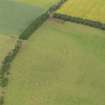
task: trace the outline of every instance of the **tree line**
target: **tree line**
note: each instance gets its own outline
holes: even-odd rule
[[[85,19],[78,17],[68,16],[63,14],[57,13],[56,13],[52,16],[55,18],[56,18],[66,21],[75,22],[75,23],[87,25],[93,27],[98,28],[102,30],[105,30],[105,24],[104,24],[100,22],[91,20]]]

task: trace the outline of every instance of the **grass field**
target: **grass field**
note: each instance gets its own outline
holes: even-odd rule
[[[69,0],[56,12],[59,13],[72,16],[78,17],[91,20],[98,21],[104,23],[105,23],[105,10],[104,12],[105,8],[105,1],[103,0]]]
[[[48,10],[51,5],[55,4],[60,0],[45,0],[43,3],[43,0],[24,0],[26,1],[22,0],[0,0],[0,32],[1,34],[10,35],[17,35],[17,36],[21,34],[28,26],[29,25],[33,22],[33,20],[39,16],[47,10]],[[35,5],[30,5],[30,4],[34,4]],[[19,2],[20,1],[22,2]]]
[[[37,6],[44,9],[48,9],[50,7],[54,4],[55,4],[61,0],[44,0],[44,3],[43,0],[16,0],[14,1],[21,2],[35,6]]]
[[[45,23],[37,32],[33,33],[33,34],[28,41],[24,43],[22,48],[18,54],[12,65],[11,69],[11,73],[9,83],[7,90],[7,93],[5,99],[5,105],[105,105],[105,82],[104,84],[105,78],[105,43],[104,45],[105,39],[105,32],[103,31],[88,27],[71,23],[62,23],[61,21],[55,20],[50,20]]]
[[[43,13],[43,9],[42,9],[38,7],[33,6],[23,3],[16,2],[11,0],[0,0],[0,34],[11,35],[17,35],[17,36],[21,34],[26,28],[27,26],[28,28],[28,25],[32,23],[32,21]]]

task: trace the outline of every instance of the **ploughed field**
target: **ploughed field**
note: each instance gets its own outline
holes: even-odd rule
[[[87,19],[100,22],[105,23],[105,0],[68,0],[59,10],[58,9],[56,13],[58,13],[70,16],[79,17],[85,19]]]
[[[100,30],[81,25],[70,23],[62,23],[62,21],[56,20],[51,20],[53,19],[49,20],[44,24],[34,33],[32,35],[29,40],[24,43],[21,50],[20,51],[13,62],[11,68],[11,74],[9,78],[9,84],[7,90],[7,92],[5,98],[5,105],[104,105],[105,103],[105,82],[104,84],[105,78],[105,42],[105,32]]]

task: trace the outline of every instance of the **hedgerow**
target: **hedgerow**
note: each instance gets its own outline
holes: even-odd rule
[[[62,0],[55,5],[51,6],[48,10],[49,11],[47,11],[40,16],[31,23],[22,33],[19,38],[19,39],[26,40],[29,38],[32,33],[36,30],[48,19],[50,14],[51,14],[63,5],[67,0]]]
[[[20,40],[18,40],[14,48],[15,49],[10,50],[12,51],[8,53],[8,54],[4,59],[1,66],[0,73],[0,86],[2,89],[8,85],[8,78],[10,71],[9,73],[10,67],[10,65],[12,61],[13,61],[16,56],[16,55],[19,51],[20,47],[21,49],[22,41]],[[3,105],[4,103],[4,95],[0,96],[0,105]]]
[[[91,20],[85,19],[78,17],[68,16],[63,14],[57,13],[56,13],[52,16],[55,18],[56,18],[66,21],[75,22],[75,23],[87,25],[93,27],[98,28],[102,30],[105,30],[105,24],[103,24],[103,23]]]
[[[50,7],[48,11],[51,13],[55,11],[61,7],[66,1],[69,1],[67,0],[61,0],[61,1],[57,3],[58,4],[51,6],[53,7]]]
[[[9,73],[10,65],[13,60],[18,52],[22,44],[22,41],[20,40],[18,40],[16,44],[14,49],[10,50],[12,51],[8,53],[8,54],[4,59],[2,63],[1,69],[0,72],[0,86],[2,87],[6,87],[8,83],[8,77]]]
[[[24,31],[20,36],[19,39],[26,40],[30,37],[30,35],[42,25],[48,18],[49,17],[48,12],[46,12],[40,16],[31,23]]]

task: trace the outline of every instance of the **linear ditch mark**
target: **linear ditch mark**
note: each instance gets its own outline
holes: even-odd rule
[[[24,41],[24,40],[28,40],[28,39],[32,34],[34,32],[39,28],[40,28],[41,25],[48,20],[50,15],[62,6],[67,0],[61,0],[61,1],[54,5],[49,8],[48,11],[47,11],[40,16],[36,19],[24,30],[22,34],[20,34],[19,39],[18,39],[16,44],[14,48],[14,49],[11,50],[4,59],[2,63],[2,65],[0,69],[0,86],[2,90],[1,92],[0,99],[0,105],[4,105],[5,103],[5,99],[4,101],[5,95],[5,90],[8,85],[9,80],[10,70],[11,64],[20,50],[20,48],[21,48]]]

